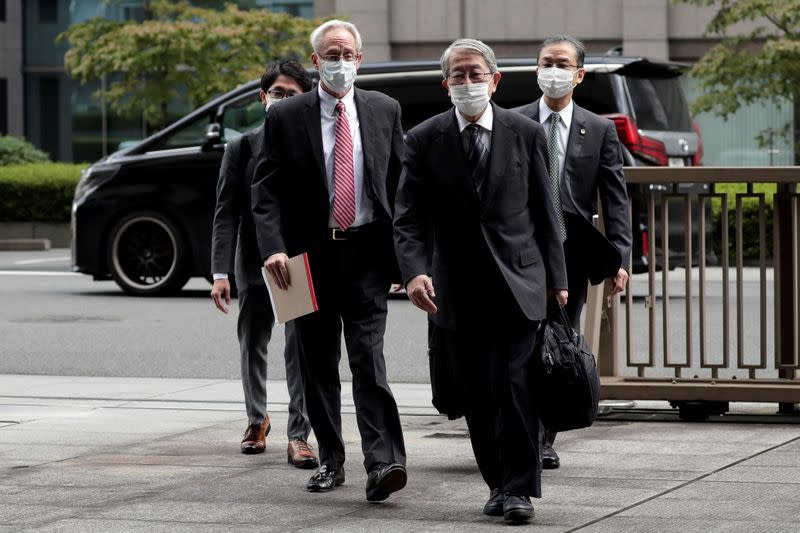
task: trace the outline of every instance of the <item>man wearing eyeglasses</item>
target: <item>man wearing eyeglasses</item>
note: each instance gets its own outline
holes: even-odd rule
[[[243,454],[263,453],[266,445],[266,436],[270,430],[270,420],[266,410],[267,347],[271,337],[274,319],[268,293],[260,272],[261,262],[251,210],[251,185],[256,159],[260,150],[263,128],[263,126],[228,141],[221,165],[212,237],[212,269],[214,280],[211,296],[217,308],[227,315],[231,294],[228,273],[235,272],[239,307],[237,330],[240,347],[242,381],[248,423],[240,447]],[[288,462],[299,468],[315,468],[318,464],[317,458],[307,441],[310,428],[304,405],[303,389],[294,323],[286,323],[284,359],[289,397],[287,432],[289,443],[287,449]],[[260,100],[265,109],[280,101],[311,89],[311,79],[305,68],[294,60],[282,59],[269,66],[261,78]]]
[[[404,167],[397,193],[395,213],[395,247],[411,303],[428,313],[442,335],[461,409],[463,408],[475,457],[490,494],[482,510],[489,516],[503,516],[507,522],[528,522],[535,513],[530,498],[541,496],[539,457],[539,423],[529,390],[532,348],[539,321],[545,317],[548,297],[563,305],[567,303],[566,274],[554,208],[547,183],[545,135],[540,125],[516,113],[498,107],[490,101],[501,79],[492,48],[475,39],[460,39],[452,43],[441,56],[443,83],[455,107],[424,122],[407,132]]]
[[[622,147],[613,123],[573,103],[573,91],[585,76],[584,61],[585,49],[582,43],[570,35],[560,34],[545,39],[537,51],[537,81],[543,93],[542,98],[515,110],[543,125],[548,137],[548,155],[551,190],[556,206],[566,262],[570,297],[565,310],[575,329],[579,330],[581,312],[587,296],[588,278],[601,279],[606,277],[611,296],[621,292],[627,284],[632,239],[626,186],[623,173]],[[588,242],[595,235],[585,230],[587,221],[591,221],[597,210],[598,192],[602,209],[606,237],[620,251],[621,263],[612,265],[598,257],[587,256]],[[545,430],[543,434],[542,465],[546,470],[560,467],[560,459],[553,446],[557,433]],[[595,272],[602,267],[604,272]]]
[[[320,450],[320,467],[305,486],[311,492],[330,491],[345,482],[345,449],[341,431],[339,364],[342,333],[353,378],[353,397],[367,477],[366,498],[370,501],[382,501],[406,485],[406,455],[398,409],[387,381],[383,349],[389,286],[398,277],[392,239],[393,202],[402,164],[403,148],[400,107],[398,102],[381,93],[360,90],[352,86],[361,62],[361,37],[355,25],[334,19],[319,26],[311,33],[312,61],[320,74],[319,88],[270,109],[264,135],[264,150],[259,160],[253,190],[253,209],[261,254],[267,270],[282,290],[292,283],[286,268],[288,257],[307,252],[319,311],[296,319],[308,413]]]

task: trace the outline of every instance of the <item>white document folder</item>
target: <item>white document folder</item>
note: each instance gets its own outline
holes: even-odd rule
[[[263,266],[262,275],[267,286],[276,322],[280,324],[317,311],[318,307],[309,264],[307,254],[303,253],[288,260],[287,266],[290,282],[289,287],[285,290],[280,289]]]

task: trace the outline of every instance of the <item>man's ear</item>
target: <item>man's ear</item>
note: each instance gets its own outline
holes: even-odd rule
[[[448,80],[446,78],[444,79],[443,79],[441,83],[444,88],[446,89],[448,96],[450,95],[449,86]]]

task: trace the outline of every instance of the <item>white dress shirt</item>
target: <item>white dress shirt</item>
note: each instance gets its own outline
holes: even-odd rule
[[[360,124],[354,100],[354,89],[351,89],[341,100],[345,106],[350,132],[352,139],[356,211],[355,220],[350,227],[356,227],[374,221],[374,207],[372,199],[368,196],[364,180],[364,156],[360,128]],[[335,173],[334,167],[335,153],[335,141],[336,105],[339,100],[325,92],[320,83],[318,90],[320,102],[321,128],[325,166],[329,196],[329,227],[339,227],[333,218],[334,187]]]
[[[560,117],[557,140],[558,144],[559,175],[563,185],[564,172],[567,144],[573,115],[574,103],[571,101],[565,108],[558,112]],[[545,129],[545,133],[549,136],[550,123],[549,118],[553,112],[548,106],[542,97],[539,102],[539,121]]]
[[[485,110],[479,119],[474,123],[480,126],[479,137],[486,147],[487,151],[491,150],[492,131],[493,119],[493,110],[491,102],[489,102]],[[470,124],[457,109],[454,110],[458,122],[459,132],[463,134],[464,129]]]

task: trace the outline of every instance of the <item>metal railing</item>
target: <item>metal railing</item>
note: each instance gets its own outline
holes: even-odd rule
[[[796,191],[800,178],[800,167],[734,168],[712,167],[633,167],[625,169],[627,183],[640,184],[645,192],[649,269],[646,276],[633,276],[622,299],[604,297],[602,285],[590,289],[586,312],[585,335],[598,360],[602,386],[601,396],[605,399],[730,402],[735,401],[779,402],[783,411],[800,402],[800,198]],[[756,265],[746,264],[743,252],[744,202],[749,197],[758,204],[759,249]],[[736,194],[731,203],[727,194],[713,192],[689,193],[681,190],[681,184],[698,184],[733,183],[746,184],[746,192]],[[707,204],[715,202],[719,212],[717,264],[708,264]],[[754,183],[775,183],[773,225],[773,257],[767,255],[767,193],[754,191]],[[683,264],[671,271],[670,232],[670,224],[682,224]],[[669,220],[673,201],[682,205],[681,221]],[[732,255],[728,230],[731,216],[735,227]],[[693,231],[693,209],[699,226]],[[697,249],[697,261],[691,263]]]

